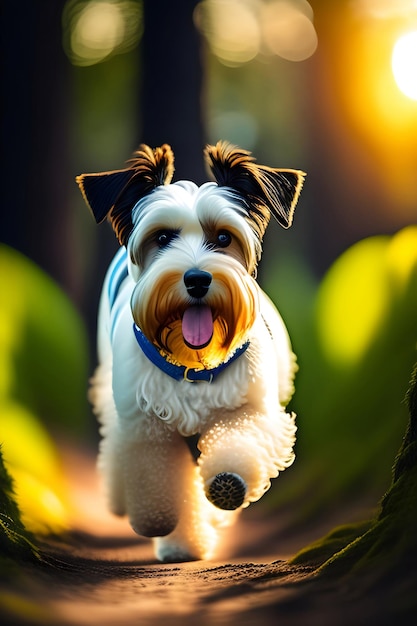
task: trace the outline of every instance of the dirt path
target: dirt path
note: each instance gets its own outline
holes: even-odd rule
[[[14,590],[19,598],[29,602],[28,609],[19,621],[14,618],[0,618],[1,625],[36,624],[59,626],[127,626],[150,625],[191,626],[276,624],[280,617],[286,626],[366,624],[351,615],[351,606],[347,602],[345,612],[340,614],[341,599],[338,589],[323,590],[325,601],[308,582],[312,569],[290,566],[287,559],[298,550],[342,521],[345,512],[307,528],[291,529],[289,511],[285,520],[282,516],[267,517],[262,509],[255,506],[245,511],[237,525],[229,531],[216,561],[164,565],[156,562],[150,542],[135,536],[125,519],[118,519],[107,513],[99,488],[93,459],[85,455],[71,455],[71,474],[73,495],[79,516],[73,521],[77,531],[65,540],[48,540],[43,547],[52,565],[41,569],[30,568],[21,589]]]
[[[97,546],[92,551],[91,544],[77,552],[91,556],[61,555],[66,565],[64,570],[57,570],[58,583],[54,590],[54,597],[48,600],[48,608],[59,624],[99,625],[164,624],[202,624],[243,623],[243,616],[256,607],[274,604],[278,597],[283,598],[289,593],[284,584],[300,579],[306,573],[288,568],[285,561],[271,562],[249,562],[243,559],[233,559],[226,563],[187,563],[175,565],[154,564],[151,559],[143,558],[149,549],[143,546],[106,547],[103,553],[117,558],[104,558],[96,556],[102,551]]]

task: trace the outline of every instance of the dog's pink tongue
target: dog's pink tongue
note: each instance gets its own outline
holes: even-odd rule
[[[200,349],[208,345],[213,335],[213,324],[212,313],[210,307],[206,305],[196,305],[188,308],[184,313],[182,320],[182,332],[185,343],[192,349]]]

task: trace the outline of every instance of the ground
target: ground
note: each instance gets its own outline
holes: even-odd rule
[[[51,624],[55,626],[83,626],[99,624],[103,626],[160,625],[182,626],[275,624],[280,617],[286,625],[359,625],[368,623],[391,624],[384,602],[377,602],[374,590],[367,597],[353,588],[356,602],[352,602],[352,590],[349,585],[344,587],[330,580],[318,582],[313,565],[293,565],[288,560],[304,546],[320,537],[339,523],[358,519],[370,513],[365,504],[339,508],[337,513],[328,512],[315,522],[295,527],[291,525],[292,511],[268,514],[262,506],[254,505],[243,513],[237,526],[229,532],[217,560],[166,565],[155,562],[150,542],[135,536],[125,519],[116,518],[107,513],[96,475],[93,456],[73,452],[67,459],[71,466],[70,477],[77,509],[83,512],[76,521],[76,530],[65,538],[44,540],[42,547],[47,563],[43,566],[27,565],[23,578],[9,589],[1,622],[3,626],[22,624]]]

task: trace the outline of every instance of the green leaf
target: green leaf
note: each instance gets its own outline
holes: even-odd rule
[[[15,500],[12,480],[5,467],[3,460],[2,453],[0,447],[0,574],[7,574],[9,558],[16,561],[25,560],[36,560],[40,557],[38,550],[35,546],[33,537],[25,528],[21,520],[20,512]]]
[[[50,425],[61,426],[79,433],[85,430],[87,411],[86,393],[88,360],[86,333],[80,317],[69,299],[54,282],[33,263],[22,255],[7,246],[0,245],[0,273],[2,280],[0,295],[0,399],[10,397],[31,409]]]

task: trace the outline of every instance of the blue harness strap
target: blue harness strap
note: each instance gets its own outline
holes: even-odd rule
[[[206,382],[211,383],[217,378],[219,374],[247,350],[250,341],[248,341],[235,351],[229,360],[212,369],[196,369],[170,363],[159,351],[145,336],[139,327],[134,322],[133,327],[134,335],[139,346],[147,358],[162,371],[172,378],[178,381],[184,380],[188,382]],[[122,247],[118,252],[111,263],[108,285],[108,295],[110,307],[111,323],[111,337],[113,337],[116,324],[123,307],[116,304],[117,297],[122,284],[128,276],[127,257],[127,253],[126,248]]]
[[[117,253],[112,262],[111,270],[108,286],[108,294],[110,306],[112,310],[120,288],[122,283],[128,275],[127,262],[127,253],[126,248],[122,247]]]
[[[121,285],[128,276],[127,259],[127,253],[126,248],[122,247],[115,256],[109,270],[109,279],[107,288],[107,292],[109,300],[110,310],[110,335],[112,340],[117,321],[122,310],[122,307],[116,305],[116,301]]]

